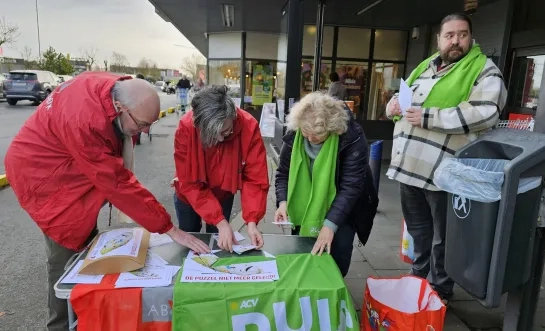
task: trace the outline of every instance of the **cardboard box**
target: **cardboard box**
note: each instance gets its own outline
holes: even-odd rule
[[[100,233],[93,241],[82,266],[80,273],[93,275],[102,274],[112,274],[133,271],[144,267],[147,255],[149,243],[150,233],[143,228],[138,227],[115,229]]]

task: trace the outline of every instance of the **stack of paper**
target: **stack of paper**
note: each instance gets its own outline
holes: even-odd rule
[[[240,232],[236,231],[234,233],[235,238],[238,242],[242,241],[246,239]],[[213,237],[216,241],[218,240],[219,236],[218,234],[214,234]]]
[[[141,269],[130,272],[121,273],[115,285],[116,288],[137,287],[161,287],[168,286],[172,283],[172,279],[181,268],[177,266],[162,265],[164,266],[147,266]]]
[[[151,248],[171,243],[174,241],[166,234],[151,233],[148,247]]]
[[[66,277],[64,277],[61,283],[66,284],[97,284],[101,283],[102,279],[103,279],[104,275],[88,275],[78,274],[85,261],[79,260]]]

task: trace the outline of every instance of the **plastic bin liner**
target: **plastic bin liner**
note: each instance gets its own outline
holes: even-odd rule
[[[456,158],[448,158],[443,160],[434,173],[434,182],[437,187],[444,191],[462,196],[471,200],[488,203],[497,201],[501,199],[501,192],[504,179],[504,167],[509,160],[496,159]],[[530,178],[521,178],[519,181],[518,194],[524,193],[536,188],[541,184],[542,177],[532,177]]]

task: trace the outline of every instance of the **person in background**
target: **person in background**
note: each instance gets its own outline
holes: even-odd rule
[[[54,285],[64,272],[65,263],[77,252],[81,251],[96,235],[97,219],[100,209],[109,202],[150,232],[168,234],[175,242],[202,253],[209,251],[208,245],[189,234],[173,226],[170,215],[148,190],[139,183],[130,169],[133,153],[131,137],[151,124],[159,116],[159,99],[153,86],[145,81],[107,73],[85,72],[59,86],[37,109],[28,119],[14,138],[7,151],[4,162],[11,187],[21,206],[44,233],[47,262],[48,314],[47,330],[52,331],[68,330],[68,313],[66,300],[56,299]]]
[[[180,102],[180,112],[183,113],[187,110],[186,109],[188,102],[189,92],[192,86],[189,80],[186,75],[183,75],[176,85],[178,90],[178,95]],[[178,109],[176,109],[177,115],[178,113]]]
[[[247,225],[247,231],[252,243],[259,248],[263,245],[263,237],[256,226],[265,214],[269,185],[266,152],[258,123],[250,114],[236,107],[233,101],[227,94],[227,88],[223,86],[204,87],[193,97],[191,105],[193,109],[182,117],[175,135],[175,149],[174,156],[176,171],[176,177],[173,182],[175,189],[174,202],[180,228],[189,232],[200,232],[203,219],[208,233],[219,233],[218,247],[232,252],[232,245],[237,243],[232,229],[229,223],[235,194],[240,190],[241,194],[242,217]]]
[[[275,221],[290,221],[296,226],[291,234],[318,238],[311,253],[320,255],[326,251],[332,255],[343,277],[348,273],[350,265],[356,227],[364,230],[358,233],[360,241],[365,244],[371,231],[378,202],[377,195],[368,161],[368,145],[362,128],[358,125],[345,107],[343,102],[320,92],[313,92],[303,98],[293,106],[286,120],[288,131],[284,137],[275,182],[278,208],[275,214]]]
[[[337,72],[332,72],[329,76],[331,83],[329,87],[328,94],[329,95],[339,100],[343,100],[343,101],[347,99],[347,92],[346,88],[340,81],[339,76]]]
[[[386,115],[395,120],[394,136],[391,163],[386,176],[400,182],[401,201],[403,214],[409,234],[413,237],[415,259],[410,272],[417,277],[427,278],[447,306],[453,292],[454,282],[449,278],[445,270],[445,243],[447,208],[448,204],[446,192],[440,191],[433,183],[433,172],[444,158],[453,157],[457,150],[475,139],[479,135],[495,126],[501,112],[505,105],[507,93],[500,70],[481,50],[472,37],[472,24],[470,18],[463,14],[452,14],[443,18],[437,38],[439,52],[420,63],[407,79],[407,83],[413,90],[412,105],[403,117],[397,96],[393,97],[386,107]]]

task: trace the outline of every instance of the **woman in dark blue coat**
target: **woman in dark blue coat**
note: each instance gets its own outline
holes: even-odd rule
[[[363,130],[354,120],[344,103],[320,92],[314,92],[304,97],[300,102],[293,106],[286,120],[288,131],[284,137],[275,182],[276,188],[277,210],[275,216],[275,221],[290,221],[293,225],[293,234],[318,238],[311,253],[320,255],[325,251],[331,254],[344,277],[347,273],[350,265],[355,232],[364,245],[371,231],[378,201],[368,161],[368,146]]]

